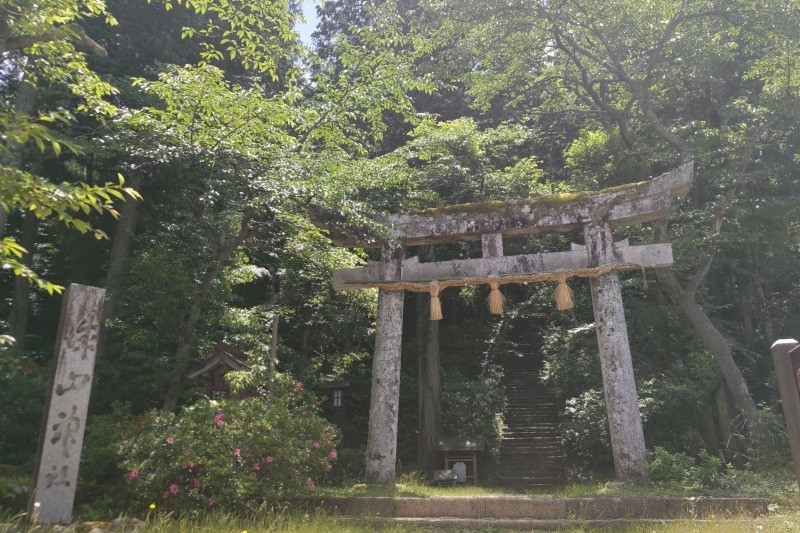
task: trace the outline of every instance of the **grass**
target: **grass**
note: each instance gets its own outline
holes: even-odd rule
[[[135,530],[139,533],[243,533],[288,533],[292,532],[314,533],[340,532],[344,533],[391,532],[406,533],[440,531],[452,532],[481,531],[496,533],[508,530],[496,527],[478,529],[471,527],[467,529],[450,527],[438,529],[380,521],[376,519],[339,519],[321,514],[306,514],[285,510],[280,512],[270,511],[248,516],[219,513],[211,513],[199,516],[189,516],[179,517],[158,515],[147,519],[141,528]],[[767,516],[753,519],[740,518],[705,521],[683,520],[669,523],[637,525],[600,529],[577,527],[565,527],[557,530],[562,532],[605,531],[636,533],[671,533],[700,532],[723,533],[800,532],[800,511],[783,512],[779,510]],[[31,533],[46,533],[54,530],[44,526],[35,526],[26,530]],[[79,524],[63,532],[89,531],[90,524]],[[90,526],[103,527],[103,523],[94,523]],[[0,532],[4,527],[0,523]]]
[[[663,483],[640,487],[601,482],[573,484],[556,489],[536,491],[523,491],[481,486],[437,487],[428,485],[417,475],[405,475],[400,477],[395,488],[367,488],[363,484],[345,483],[339,486],[319,487],[315,492],[320,495],[345,497],[374,496],[399,497],[469,497],[492,496],[532,496],[554,498],[595,497],[638,497],[649,496],[694,497],[712,496],[717,497],[758,497],[767,498],[779,504],[800,510],[800,493],[792,471],[787,469],[760,473],[745,471],[733,471],[723,478],[720,486],[715,489],[688,487],[674,483]]]
[[[547,492],[522,492],[490,487],[473,486],[437,488],[425,485],[417,475],[403,475],[395,489],[367,488],[363,485],[346,484],[336,487],[318,487],[315,494],[350,497],[367,496],[460,497],[503,496],[531,496],[557,498],[571,497],[712,496],[745,496],[766,497],[775,504],[767,516],[756,518],[730,518],[707,521],[684,520],[676,522],[618,527],[599,531],[621,531],[635,533],[717,532],[721,533],[800,532],[800,494],[791,471],[777,471],[769,473],[752,473],[727,481],[728,485],[713,491],[701,491],[676,485],[655,485],[647,487],[633,487],[599,483],[589,483],[570,485],[559,490]],[[343,519],[327,515],[319,511],[305,512],[287,505],[281,508],[263,510],[251,513],[231,513],[215,512],[178,515],[143,511],[137,516],[146,522],[137,531],[141,533],[240,532],[342,532],[346,533],[387,532],[405,533],[439,531],[483,531],[495,533],[506,530],[496,527],[481,529],[446,528],[437,529],[385,522],[375,518],[364,517]],[[20,524],[21,515],[13,516],[0,508],[0,532],[4,531],[3,524]],[[65,530],[70,532],[87,531],[93,528],[81,523]],[[594,529],[567,527],[558,530],[567,532],[598,531]],[[53,530],[41,526],[27,528],[29,532],[44,533]],[[102,528],[103,523],[94,523]]]

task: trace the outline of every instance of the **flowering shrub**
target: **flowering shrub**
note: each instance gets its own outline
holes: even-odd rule
[[[175,414],[162,412],[149,414],[143,421],[141,431],[123,440],[119,447],[127,484],[132,490],[132,497],[145,506],[154,502],[163,510],[181,510],[215,507],[240,509],[244,506],[256,506],[269,497],[314,489],[314,480],[330,469],[337,456],[334,430],[303,399],[302,386],[291,383],[289,394],[267,400],[260,398],[218,401],[204,400]]]

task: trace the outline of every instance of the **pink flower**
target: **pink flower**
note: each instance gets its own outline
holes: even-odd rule
[[[249,473],[251,474],[249,474],[251,478],[256,478],[257,476],[257,472],[253,471],[251,472]]]
[[[233,451],[234,456],[240,457],[241,456],[241,452],[240,448],[235,448],[234,453]]]
[[[139,475],[139,471],[137,470],[133,470],[127,475],[128,480],[132,480],[136,479]]]
[[[269,456],[266,456],[265,461],[268,463],[272,463],[274,460],[272,456],[271,455],[267,455]]]
[[[167,437],[166,442],[169,445],[173,445],[174,443],[174,438],[172,437]]]
[[[306,417],[308,413],[306,409],[302,409],[300,412],[301,416]]]
[[[185,456],[189,456],[190,454],[190,450],[188,449],[184,449],[183,451],[183,455]]]
[[[162,495],[162,497],[165,501],[166,500],[169,498],[169,493],[168,491],[164,491]]]
[[[216,501],[214,498],[209,498],[208,501],[208,505],[211,506],[215,505]]]
[[[314,482],[310,479],[308,479],[308,480],[306,483],[306,487],[309,489],[314,489],[315,487],[315,486]]]
[[[260,471],[260,463],[255,463],[253,467],[254,471]]]
[[[330,458],[336,460],[338,455],[336,450],[334,449],[329,452],[329,456]]]
[[[302,389],[304,385],[302,381],[297,381],[296,384],[295,384],[298,389]]]
[[[317,449],[320,448],[320,443],[318,441],[314,441],[312,444],[313,448]]]
[[[218,413],[214,418],[215,423],[218,428],[224,424],[224,413]]]
[[[115,424],[116,429],[117,428],[121,428],[122,427],[122,423],[119,421],[118,420]]]
[[[195,488],[200,488],[201,484],[200,480],[198,479],[194,479],[193,484]]]
[[[170,487],[169,491],[174,495],[175,495],[179,492],[179,488],[176,484],[172,484]]]

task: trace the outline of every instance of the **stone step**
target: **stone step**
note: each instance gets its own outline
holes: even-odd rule
[[[504,438],[501,439],[501,451],[505,449],[511,450],[534,449],[541,451],[546,450],[561,450],[562,445],[560,440],[552,441],[543,441],[539,440],[535,441],[530,439],[522,438]]]
[[[560,467],[563,463],[564,456],[560,454],[550,453],[539,455],[537,454],[527,453],[523,455],[501,455],[501,468],[504,468],[508,465],[521,465],[531,469],[535,475],[534,467]]]
[[[556,429],[527,430],[521,429],[514,429],[506,428],[502,436],[507,437],[523,438],[529,436],[534,439],[542,438],[545,441],[551,441],[553,440],[561,442],[562,438],[562,433]]]
[[[526,465],[522,465],[514,469],[510,468],[505,468],[500,471],[500,475],[501,479],[507,479],[521,477],[525,477],[555,479],[559,479],[563,476],[564,469],[559,466],[541,467],[535,467],[535,471],[532,467],[530,472],[535,472],[534,474],[523,476],[519,476],[520,469],[525,468],[531,468]]]
[[[507,461],[513,462],[522,461],[534,461],[532,460],[551,462],[554,464],[560,464],[565,457],[563,451],[552,452],[548,452],[545,454],[532,453],[529,451],[520,452],[516,451],[508,450],[501,453],[501,458]]]
[[[502,455],[508,457],[512,457],[511,453],[516,454],[541,457],[549,457],[553,458],[558,457],[563,457],[563,450],[560,446],[546,447],[538,445],[534,446],[523,443],[513,445],[513,449],[510,445],[503,446],[504,450],[500,450]]]
[[[542,424],[554,424],[558,426],[560,419],[556,417],[542,415],[542,416],[527,415],[523,417],[507,417],[505,420],[505,427],[510,428],[520,426],[526,426]]]
[[[533,431],[539,431],[546,433],[560,432],[558,420],[543,417],[539,419],[535,419],[527,418],[523,420],[519,420],[515,421],[506,419],[505,424],[505,432],[520,430],[525,432],[527,428],[534,427]],[[545,424],[550,425],[535,429],[541,424]]]
[[[548,475],[534,476],[507,476],[501,475],[500,478],[502,483],[507,486],[534,485],[558,485],[561,481],[561,476],[557,475],[547,476]]]
[[[513,427],[513,431],[533,431],[546,434],[548,433],[561,434],[559,423],[555,421],[549,422],[533,422],[523,423],[520,420],[520,423],[512,425],[506,425],[507,430],[511,431]]]
[[[693,527],[697,519],[713,517],[717,526],[714,531],[728,531],[725,525],[731,517],[739,518],[760,516],[767,513],[770,500],[751,498],[703,498],[644,497],[556,498],[514,496],[464,497],[441,497],[419,498],[304,496],[290,499],[287,503],[302,509],[320,509],[341,516],[379,515],[388,521],[395,517],[407,524],[424,524],[423,520],[431,520],[442,526],[477,529],[471,523],[480,524],[480,531],[490,527],[494,530],[520,525],[523,529],[547,522],[554,528],[570,523],[584,525],[592,521],[604,521],[605,528],[623,524],[622,520],[647,521],[642,523],[655,524],[674,519],[693,520],[675,531],[690,529],[703,532],[707,529]],[[537,484],[532,482],[529,489],[535,489]],[[541,483],[541,489],[551,488]],[[752,520],[746,522],[752,530]]]
[[[534,439],[556,439],[560,440],[561,436],[561,432],[556,428],[533,428],[517,426],[507,426],[503,432],[503,437],[523,437],[528,436]]]
[[[556,432],[537,432],[507,431],[503,433],[502,438],[516,442],[524,440],[531,443],[561,443],[562,439],[561,434]]]
[[[577,519],[505,519],[489,518],[481,519],[444,517],[438,518],[414,518],[401,517],[387,519],[397,525],[408,525],[436,531],[444,530],[469,531],[530,531],[535,530],[582,531],[586,529],[598,529],[612,531],[637,527],[653,526],[661,530],[663,526],[691,527],[693,531],[706,531],[705,525],[709,526],[708,530],[728,531],[744,529],[752,525],[752,520],[734,519],[693,519],[688,525],[685,519],[592,519],[585,520]],[[530,488],[549,488],[549,486],[535,486]],[[667,527],[670,531],[678,529]]]
[[[535,403],[541,403],[553,405],[559,405],[560,403],[555,400],[552,395],[546,394],[535,394],[527,392],[521,393],[507,393],[505,398],[508,404],[517,401],[523,401],[528,403],[528,405],[532,405]]]
[[[509,463],[508,467],[504,466],[500,471],[500,477],[519,477],[519,469],[524,468],[531,472],[530,476],[535,477],[546,476],[544,477],[559,476],[564,471],[560,463],[556,464],[543,465],[531,464],[523,464],[518,466],[518,463],[514,463],[513,466]]]
[[[559,413],[548,410],[539,410],[527,408],[514,408],[506,410],[507,418],[514,417],[518,419],[523,419],[527,417],[539,417],[546,416],[558,419],[560,418]]]
[[[531,432],[517,431],[507,429],[502,435],[501,439],[516,442],[524,441],[532,443],[537,443],[550,444],[555,442],[559,443],[561,442],[561,438],[560,434],[554,433],[543,433],[545,434]]]

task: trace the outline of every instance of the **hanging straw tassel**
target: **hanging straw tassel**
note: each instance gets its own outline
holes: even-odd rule
[[[499,290],[499,283],[497,279],[490,280],[491,291],[488,300],[488,305],[490,313],[495,314],[503,314],[504,310],[504,296]]]
[[[555,297],[557,310],[562,311],[573,308],[573,294],[571,289],[566,282],[566,274],[560,274],[557,280],[558,284],[555,293]]]
[[[430,300],[430,320],[433,320],[437,321],[442,319],[443,317],[441,309],[441,304],[439,296],[440,288],[438,281],[434,280],[430,282],[429,289],[431,299]]]

